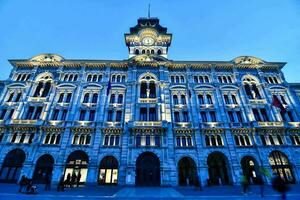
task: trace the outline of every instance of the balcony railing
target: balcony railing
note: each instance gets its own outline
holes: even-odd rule
[[[91,126],[95,125],[95,122],[91,121],[75,121],[74,124],[76,126]]]
[[[200,104],[200,107],[201,109],[214,108],[214,104]]]
[[[30,97],[29,96],[28,101],[37,102],[43,102],[47,101],[47,97]]]
[[[104,127],[121,127],[122,126],[121,122],[116,122],[110,121],[112,122],[106,122],[104,123]]]

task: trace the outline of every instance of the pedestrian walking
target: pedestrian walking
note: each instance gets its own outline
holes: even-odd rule
[[[79,187],[81,177],[81,173],[79,171],[76,182],[77,187]]]
[[[46,183],[45,184],[45,191],[50,191],[51,190],[51,186],[52,174],[50,173],[48,174],[47,172],[45,179]]]
[[[65,184],[66,186],[71,187],[71,175],[69,172],[67,175],[67,180],[66,178]]]
[[[19,193],[23,193],[24,191],[25,186],[26,188],[27,183],[27,179],[25,175],[23,175],[20,180],[19,183]]]
[[[280,176],[276,175],[275,175],[272,180],[272,185],[273,189],[280,193],[281,194],[281,198],[282,200],[286,200],[286,193],[288,190],[289,189],[287,184]]]
[[[71,178],[71,188],[75,185],[77,178],[77,177],[75,173],[76,172],[73,172]]]
[[[241,178],[241,184],[243,189],[243,193],[246,194],[247,194],[248,188],[249,183],[247,177],[244,175],[242,175]]]
[[[64,178],[62,175],[58,183],[57,187],[57,191],[64,191],[65,183],[64,182]]]

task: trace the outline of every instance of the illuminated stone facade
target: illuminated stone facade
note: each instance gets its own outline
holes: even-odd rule
[[[286,63],[280,62],[269,62],[250,56],[242,56],[229,61],[174,61],[168,59],[168,49],[171,43],[172,37],[156,18],[140,18],[137,25],[130,29],[130,33],[124,35],[129,52],[129,60],[78,60],[67,59],[55,54],[42,54],[29,59],[10,60],[13,68],[7,81],[1,82],[0,111],[0,182],[16,182],[22,174],[31,177],[38,182],[43,182],[51,174],[52,182],[58,182],[63,175],[65,180],[69,174],[80,178],[79,184],[157,185],[197,185],[200,179],[202,185],[211,184],[239,184],[241,173],[245,174],[254,185],[261,179],[267,181],[265,174],[274,172],[278,173],[288,182],[298,182],[300,174],[300,121],[299,85],[287,83],[281,70]]]

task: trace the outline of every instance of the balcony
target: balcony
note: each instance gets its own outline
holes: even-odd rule
[[[41,125],[42,121],[40,120],[34,119],[36,120],[26,119],[14,119],[10,121],[12,122],[10,123],[14,124],[33,125]]]
[[[261,127],[259,128],[266,127],[283,127],[284,125],[284,123],[280,121],[274,122],[264,122],[260,121],[262,122],[255,122],[253,123],[255,127]]]
[[[93,108],[97,107],[97,103],[82,103],[82,105],[86,107]]]
[[[225,104],[226,108],[231,109],[239,107],[239,105],[237,104],[226,104],[226,106]]]
[[[249,103],[252,104],[257,104],[261,105],[262,104],[266,104],[267,103],[266,99],[249,99]]]
[[[47,97],[30,97],[29,96],[28,101],[35,102],[43,102],[47,101]]]
[[[298,128],[300,127],[300,122],[287,122],[287,124],[289,127]]]
[[[214,107],[214,105],[212,104],[200,104],[200,109],[213,109]]]
[[[250,123],[244,122],[232,122],[234,123],[230,123],[230,127],[235,128],[245,128],[250,127]]]
[[[109,122],[104,122],[104,126],[105,128],[109,128],[122,127],[122,126],[121,122],[107,121]]]
[[[75,121],[74,124],[74,126],[79,126],[83,127],[94,126],[95,124],[95,122],[91,121]]]
[[[156,98],[139,98],[138,101],[140,103],[157,103],[158,101],[158,99]]]
[[[133,121],[133,126],[148,127],[161,127],[163,123],[161,122],[163,121],[135,121],[134,123]]]
[[[60,126],[64,125],[64,122],[66,121],[54,120],[49,120],[48,123],[50,126]]]
[[[219,128],[223,126],[223,123],[217,122],[202,122],[204,123],[200,123],[200,128]]]
[[[175,128],[191,128],[192,127],[192,123],[190,122],[175,122],[174,125]]]

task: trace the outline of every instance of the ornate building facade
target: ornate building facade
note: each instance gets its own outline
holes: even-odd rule
[[[78,60],[66,59],[56,54],[43,54],[27,59],[9,60],[13,68],[8,79],[0,83],[0,182],[16,182],[22,174],[32,178],[37,182],[43,182],[50,173],[53,182],[75,175],[81,184],[108,184],[150,186],[159,186],[194,185],[198,183],[216,185],[239,184],[241,174],[245,174],[254,185],[260,179],[269,180],[265,175],[275,173],[288,182],[295,183],[300,180],[300,85],[287,83],[281,70],[286,63],[282,62],[269,62],[250,56],[242,56],[229,61],[176,61],[168,59],[168,51],[172,38],[165,27],[160,26],[158,18],[139,18],[136,26],[130,28],[130,33],[125,34],[125,41],[129,51],[129,59],[121,60]]]

